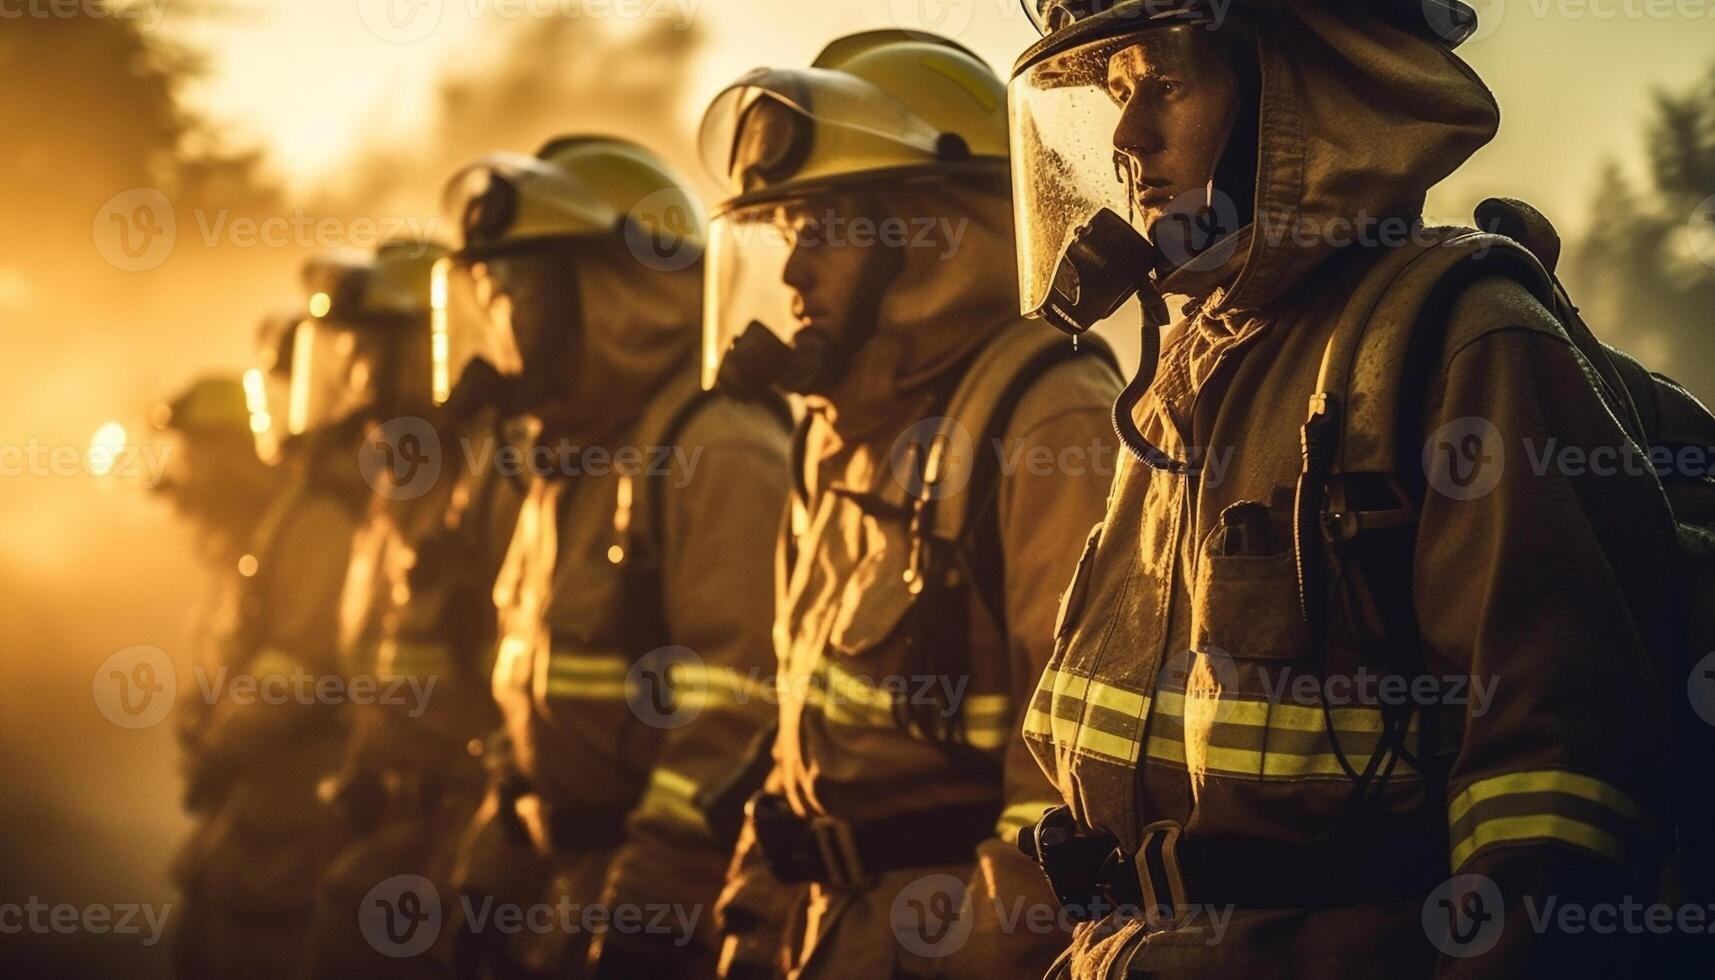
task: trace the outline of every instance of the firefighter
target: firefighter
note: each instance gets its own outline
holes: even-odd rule
[[[981,60],[955,43],[928,35],[882,30],[834,40],[808,69],[756,69],[716,97],[701,126],[704,160],[729,192],[714,221],[705,327],[708,381],[738,393],[780,388],[801,396],[808,411],[798,427],[790,513],[781,535],[774,634],[781,675],[778,735],[765,788],[755,799],[721,906],[727,977],[1000,976],[1045,969],[1068,935],[1041,919],[1054,900],[1013,839],[1057,799],[1018,737],[1019,719],[1048,656],[1059,585],[1071,572],[1078,542],[1100,514],[1116,453],[1106,414],[1119,380],[1104,344],[1055,338],[1017,315],[1004,86]]]
[[[768,400],[747,405],[701,391],[696,373],[704,232],[701,207],[650,151],[617,138],[570,136],[552,140],[536,156],[496,155],[464,169],[449,184],[447,206],[464,236],[448,281],[449,345],[482,355],[508,378],[506,410],[524,413],[533,434],[524,459],[529,485],[494,591],[500,626],[492,683],[504,727],[486,755],[493,783],[463,846],[456,875],[461,907],[457,953],[465,973],[623,976],[712,976],[717,945],[709,915],[730,850],[700,802],[722,785],[768,718],[770,542],[785,496],[786,419]],[[486,910],[516,906],[552,911],[551,928],[505,934]]]
[[[1023,725],[1027,741],[1066,802],[1024,837],[1082,926],[1058,977],[1447,977],[1627,975],[1611,939],[1532,923],[1552,902],[1584,909],[1651,895],[1672,776],[1671,715],[1658,668],[1674,619],[1666,576],[1674,532],[1651,472],[1596,477],[1564,467],[1531,468],[1521,447],[1559,442],[1585,453],[1629,440],[1560,318],[1541,266],[1509,240],[1422,224],[1424,193],[1495,135],[1495,99],[1452,49],[1475,25],[1463,3],[1111,3],[1052,0],[1033,6],[1044,37],[1020,58],[1012,84],[1024,305],[1074,333],[1118,296],[1142,290],[1147,348],[1165,317],[1164,294],[1187,304],[1118,407],[1129,453],[1067,597],[1054,654]]]
[[[339,769],[345,732],[339,680],[348,670],[339,659],[336,626],[352,541],[372,493],[359,472],[358,457],[389,346],[357,325],[397,315],[399,296],[371,287],[369,257],[330,255],[310,261],[303,270],[308,316],[263,326],[261,365],[244,379],[252,429],[278,457],[272,478],[281,485],[237,563],[245,582],[236,629],[223,645],[221,667],[199,679],[200,718],[190,752],[189,807],[210,814],[174,865],[185,900],[179,947],[181,972],[188,976],[295,976],[302,957],[318,880],[339,846],[342,830],[318,799],[318,784]],[[268,377],[285,382],[285,391],[269,399]]]
[[[399,290],[400,309],[370,325],[392,341],[369,436],[360,457],[375,494],[353,550],[340,615],[341,655],[349,670],[373,684],[373,695],[351,703],[351,730],[343,770],[322,788],[350,842],[332,863],[322,883],[306,967],[308,977],[444,974],[445,965],[433,956],[401,956],[373,921],[383,910],[363,903],[378,884],[400,875],[416,876],[439,896],[447,889],[454,849],[485,788],[480,742],[499,724],[488,683],[495,628],[492,588],[521,501],[520,484],[489,464],[508,433],[494,406],[501,380],[486,363],[471,363],[455,388],[446,390],[446,351],[431,324],[431,296],[445,294],[444,283],[431,287],[431,270],[444,273],[443,248],[383,251],[375,260],[373,276]]]

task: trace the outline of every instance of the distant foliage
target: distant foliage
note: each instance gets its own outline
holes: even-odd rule
[[[1658,93],[1645,132],[1648,173],[1641,187],[1635,186],[1612,164],[1605,170],[1595,201],[1590,232],[1574,251],[1567,270],[1568,286],[1589,322],[1610,341],[1681,382],[1706,402],[1715,400],[1715,200],[1715,68],[1686,91]]]

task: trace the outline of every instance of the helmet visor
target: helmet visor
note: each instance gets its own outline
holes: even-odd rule
[[[1014,76],[1009,91],[1021,309],[1027,313],[1041,308],[1051,288],[1061,256],[1078,228],[1104,207],[1126,218],[1173,264],[1213,263],[1219,250],[1210,249],[1210,228],[1223,240],[1238,220],[1232,203],[1211,199],[1209,188],[1233,115],[1199,114],[1176,107],[1173,101],[1208,78],[1219,60],[1197,26],[1170,26],[1107,36],[1045,55]],[[1171,179],[1155,169],[1173,158]],[[1184,161],[1183,147],[1196,147],[1195,160]]]
[[[771,190],[804,182],[896,167],[936,163],[940,159],[941,131],[903,103],[872,83],[843,72],[814,68],[786,70],[765,68],[752,71],[717,96],[704,117],[699,134],[699,153],[710,174],[730,191],[729,207]]]
[[[299,322],[293,334],[290,392],[287,403],[286,428],[291,435],[299,435],[337,421],[374,402],[378,380],[376,359],[358,351],[358,333],[335,321],[310,318]]]
[[[800,322],[791,289],[784,282],[787,265],[805,222],[806,207],[802,201],[785,201],[777,203],[753,205],[726,211],[712,221],[705,271],[705,291],[702,360],[702,382],[705,389],[714,389],[724,357],[739,336],[755,322],[789,346]]]
[[[617,227],[625,216],[603,202],[595,190],[570,173],[536,157],[510,153],[496,153],[466,167],[453,176],[442,195],[443,212],[460,230],[461,255],[472,259],[512,242],[537,238],[606,233]]]

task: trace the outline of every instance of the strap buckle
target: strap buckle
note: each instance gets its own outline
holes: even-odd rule
[[[861,887],[868,879],[851,825],[848,821],[827,815],[819,815],[809,820],[809,828],[825,871],[823,883],[835,889],[852,890]]]
[[[1143,913],[1148,924],[1155,930],[1171,930],[1183,925],[1190,915],[1190,905],[1177,854],[1177,844],[1183,830],[1177,822],[1163,819],[1142,828],[1139,845],[1132,859],[1144,900]],[[1150,858],[1152,847],[1159,840],[1159,861],[1162,873],[1158,875]],[[1167,904],[1162,901],[1163,891],[1168,899]]]

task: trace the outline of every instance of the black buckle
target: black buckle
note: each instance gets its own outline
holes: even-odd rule
[[[868,880],[856,838],[848,821],[821,814],[808,821],[807,828],[814,842],[824,870],[821,882],[832,888],[843,890],[855,890],[861,888]]]

